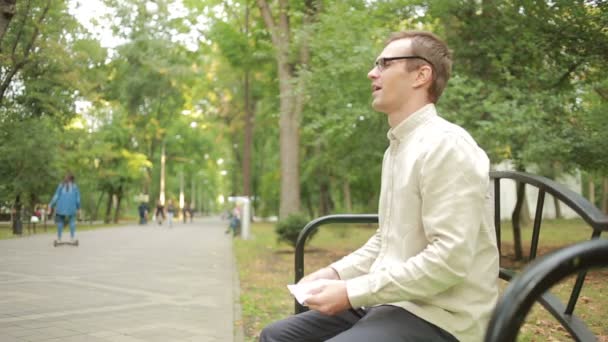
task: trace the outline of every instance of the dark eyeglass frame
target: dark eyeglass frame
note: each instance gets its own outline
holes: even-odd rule
[[[408,56],[386,57],[382,57],[377,59],[374,64],[378,69],[381,72],[391,65],[386,63],[394,60],[413,59],[419,59],[423,60],[427,63],[433,68],[433,64],[427,59],[423,57],[419,56],[411,55],[413,56]]]

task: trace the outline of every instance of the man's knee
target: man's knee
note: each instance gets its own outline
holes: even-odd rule
[[[262,342],[267,342],[280,341],[281,331],[282,330],[278,321],[273,323],[265,327],[261,332],[259,341]]]

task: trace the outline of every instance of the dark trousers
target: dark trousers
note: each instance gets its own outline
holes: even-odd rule
[[[413,342],[444,341],[457,342],[456,338],[444,330],[422,319],[399,307],[388,305],[383,305],[364,310],[358,310],[362,317],[356,315],[350,311],[346,311],[338,315],[332,316],[327,316],[312,310],[276,322],[264,328],[260,336],[260,342],[319,342],[323,341],[340,342],[385,342],[396,341]]]

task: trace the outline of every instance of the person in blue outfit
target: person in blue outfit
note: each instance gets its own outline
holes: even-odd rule
[[[62,183],[59,184],[52,199],[49,204],[49,208],[54,211],[55,217],[55,221],[57,225],[57,240],[61,242],[63,227],[66,220],[69,221],[70,231],[70,238],[73,242],[75,238],[76,218],[80,208],[80,194],[78,186],[75,183],[75,179],[72,173],[68,172],[65,177]]]
[[[140,219],[139,223],[140,225],[144,225],[147,224],[148,212],[148,207],[147,203],[143,202],[139,205],[138,210],[138,211]]]

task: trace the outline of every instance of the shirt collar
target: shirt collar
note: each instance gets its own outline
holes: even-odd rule
[[[433,103],[429,103],[419,109],[413,113],[395,127],[391,128],[387,133],[387,138],[392,141],[395,140],[401,141],[405,138],[418,127],[420,126],[429,119],[437,115],[436,109]]]

